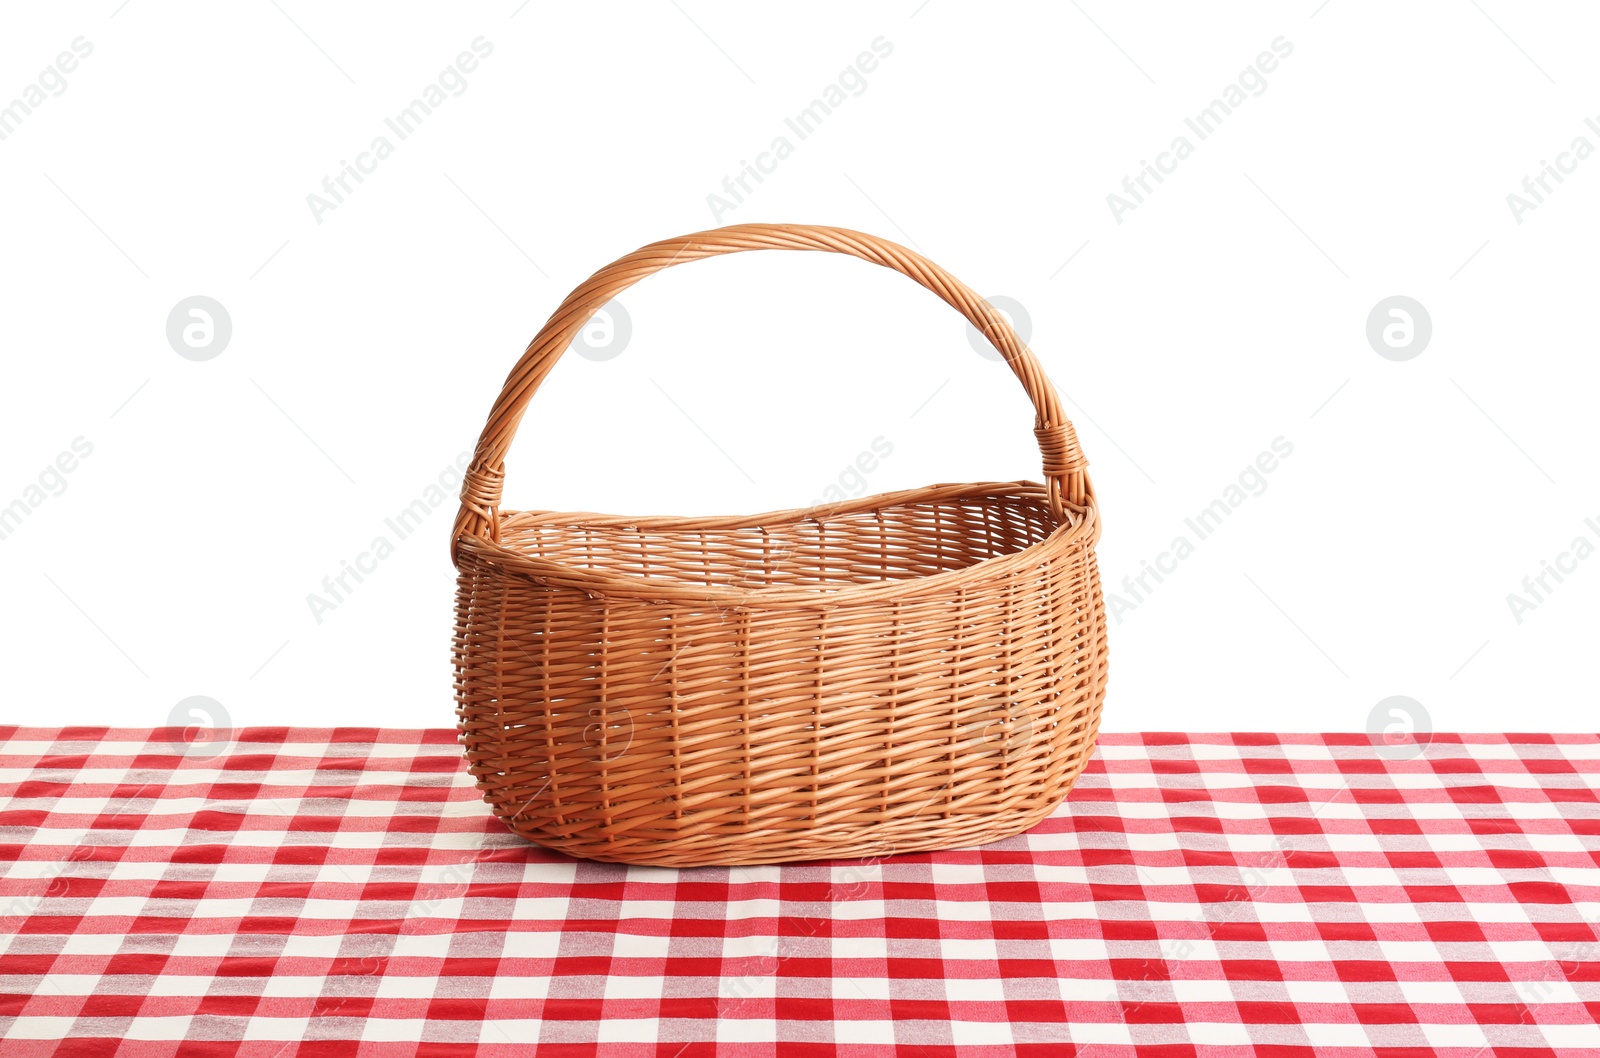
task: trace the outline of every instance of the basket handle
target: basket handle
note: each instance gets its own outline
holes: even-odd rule
[[[678,263],[742,251],[768,249],[805,250],[842,253],[901,272],[939,296],[969,320],[1002,355],[1023,386],[1036,410],[1034,430],[1042,455],[1052,514],[1064,518],[1063,501],[1080,505],[1092,492],[1074,428],[1063,413],[1055,390],[1037,360],[1004,317],[959,280],[926,258],[890,241],[856,231],[825,226],[748,224],[720,228],[650,244],[599,270],[564,299],[512,369],[490,413],[464,480],[452,541],[469,534],[497,542],[505,458],[527,404],[581,328],[608,301],[643,278]]]

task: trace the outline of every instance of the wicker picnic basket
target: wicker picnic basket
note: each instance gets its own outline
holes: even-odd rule
[[[1107,677],[1106,622],[1094,551],[1101,524],[1078,441],[1041,366],[1002,316],[941,267],[898,245],[860,232],[825,227],[751,223],[653,243],[602,269],[566,298],[514,366],[489,416],[464,482],[451,553],[459,572],[454,647],[459,729],[470,771],[497,816],[516,833],[540,845],[593,860],[673,866],[763,863],[890,854],[988,843],[1032,827],[1062,801],[1093,750]],[[1032,400],[1045,482],[946,484],[749,517],[634,517],[500,510],[505,457],[527,404],[581,327],[618,292],[672,264],[760,248],[844,253],[904,273],[957,309],[1000,351]]]

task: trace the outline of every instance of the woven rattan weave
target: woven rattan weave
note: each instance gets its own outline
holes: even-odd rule
[[[515,832],[544,846],[595,860],[675,866],[742,864],[869,856],[987,843],[1029,828],[1061,803],[1094,747],[1107,675],[1105,616],[1094,552],[1101,524],[1077,438],[1046,375],[1003,316],[937,265],[893,242],[827,226],[752,225],[724,228],[648,245],[597,272],[562,303],[511,371],[485,425],[466,477],[451,550],[459,573],[454,648],[459,727],[470,769],[492,810]],[[1000,351],[1032,400],[1045,481],[943,485],[871,496],[843,504],[745,517],[628,517],[500,510],[504,460],[524,409],[580,328],[617,293],[666,266],[760,248],[844,253],[904,273],[957,309]]]

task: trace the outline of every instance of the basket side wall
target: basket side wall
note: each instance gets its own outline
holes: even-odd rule
[[[589,858],[656,864],[752,863],[897,852],[987,842],[1028,828],[1059,804],[1091,753],[1106,681],[1105,621],[1093,551],[1081,536],[1068,546],[1042,546],[1040,561],[947,591],[899,591],[826,608],[720,609],[591,597],[580,591],[547,587],[469,555],[459,578],[455,648],[459,720],[470,768],[491,807],[513,830],[538,843]]]

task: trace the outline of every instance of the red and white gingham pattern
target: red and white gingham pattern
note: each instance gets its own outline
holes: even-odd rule
[[[1102,1058],[1235,1055],[1452,1056],[1600,1054],[1600,735],[1439,736],[1410,760],[1387,760],[1364,735],[1107,735],[1066,806],[1031,833],[979,849],[817,865],[674,870],[579,863],[520,842],[493,820],[464,773],[451,731],[256,729],[236,731],[225,753],[207,761],[168,742],[175,730],[0,729],[0,1055],[144,1058],[468,1055],[1078,1055]]]

